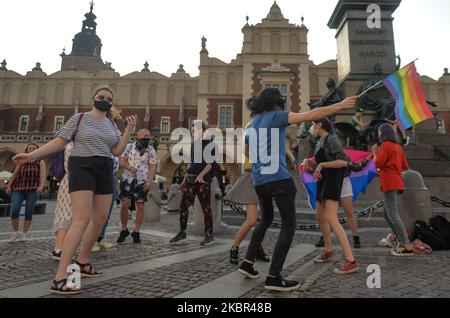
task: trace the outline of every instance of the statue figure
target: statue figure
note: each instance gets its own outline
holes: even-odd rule
[[[363,92],[369,88],[380,82],[379,84],[370,91],[362,96],[360,100],[360,107],[365,110],[372,110],[376,112],[376,119],[382,120],[387,118],[390,119],[395,119],[395,100],[391,94],[384,85],[380,81],[384,80],[385,76],[383,69],[380,63],[376,63],[373,68],[374,72],[374,77],[370,78],[362,85],[358,93],[359,94]]]
[[[202,48],[201,53],[205,53],[205,52],[207,53],[208,52],[206,48],[206,45],[207,39],[203,36],[201,40],[202,44]]]
[[[341,92],[337,89],[335,80],[329,78],[326,84],[328,89],[328,91],[321,99],[321,100],[313,104],[307,104],[309,105],[311,109],[313,109],[317,107],[323,107],[332,105],[340,102],[344,99]]]

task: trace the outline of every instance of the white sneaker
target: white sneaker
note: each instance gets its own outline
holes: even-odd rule
[[[105,241],[100,241],[102,242],[98,242],[97,245],[102,249],[110,249],[114,247],[114,245],[110,243]]]
[[[26,239],[26,233],[20,232],[17,239],[18,242],[24,242]]]
[[[12,236],[10,237],[9,242],[16,242],[19,236],[19,232],[17,231],[18,232],[13,232]]]
[[[101,246],[100,248],[99,243],[94,243],[96,244],[92,247],[91,252],[97,252],[101,250]]]

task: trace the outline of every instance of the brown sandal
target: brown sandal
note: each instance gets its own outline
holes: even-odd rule
[[[71,288],[67,287],[67,278],[64,279],[59,281],[55,280],[54,279],[53,284],[50,289],[50,293],[60,295],[76,295],[81,293],[81,289],[77,288]]]
[[[94,268],[91,263],[82,264],[77,261],[76,262],[76,263],[80,268],[81,277],[99,277],[103,275],[103,273],[101,272],[97,272]],[[86,272],[85,267],[89,266],[88,267],[88,269]]]

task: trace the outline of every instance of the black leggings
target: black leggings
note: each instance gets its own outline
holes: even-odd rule
[[[273,222],[274,215],[273,200],[274,199],[281,216],[281,230],[272,256],[272,260],[269,272],[269,276],[280,276],[288,252],[291,246],[293,238],[295,234],[296,226],[296,219],[295,198],[297,191],[294,183],[292,179],[273,182],[255,187],[257,193],[259,198],[260,206],[262,210],[262,218],[255,228],[251,240],[247,253],[246,258],[251,261],[255,261],[258,249],[260,246],[267,230]]]

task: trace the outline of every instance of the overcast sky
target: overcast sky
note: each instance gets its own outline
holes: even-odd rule
[[[274,0],[126,0],[96,0],[94,10],[97,17],[97,32],[103,43],[102,54],[103,60],[112,62],[112,66],[122,75],[141,70],[145,61],[149,61],[150,69],[168,76],[177,70],[179,64],[183,64],[192,77],[198,74],[199,54],[201,47],[201,38],[204,34],[208,38],[207,47],[210,55],[228,62],[241,52],[243,37],[241,30],[245,23],[245,15],[249,15],[251,24],[259,23],[268,13]],[[50,74],[59,70],[61,61],[59,55],[64,47],[70,54],[73,36],[80,31],[85,13],[89,11],[89,0],[0,0],[0,60],[7,59],[9,69],[25,74],[39,61],[44,71]],[[403,64],[419,57],[417,64],[419,73],[438,79],[443,73],[444,67],[450,67],[450,0],[404,0],[395,13],[394,27],[397,53],[401,55]],[[326,25],[338,0],[277,0],[284,15],[291,23],[300,24],[302,14],[309,29],[309,58],[317,64],[336,57],[335,30],[330,30]]]

